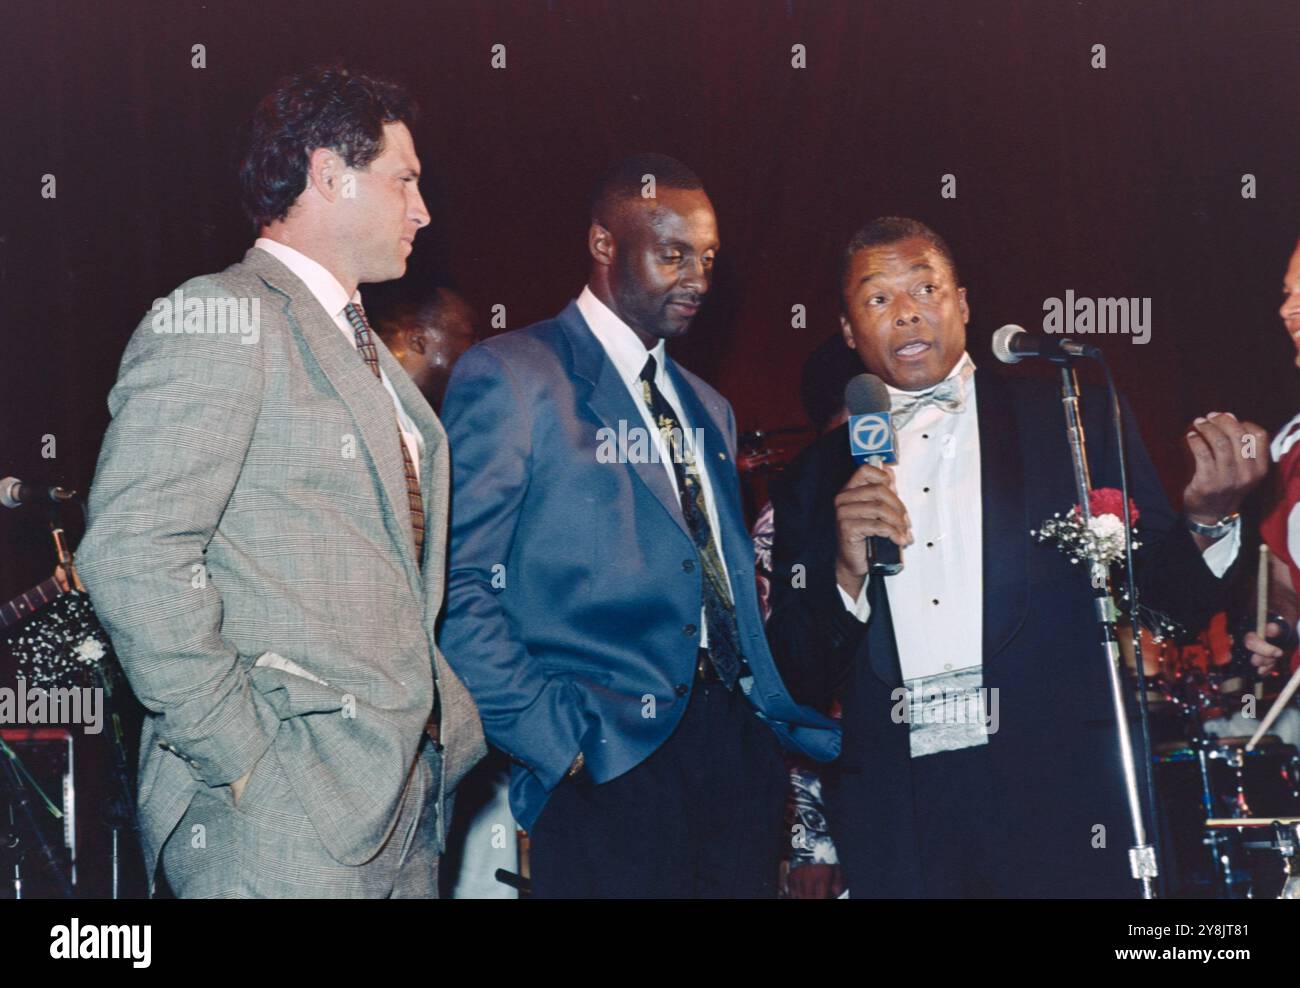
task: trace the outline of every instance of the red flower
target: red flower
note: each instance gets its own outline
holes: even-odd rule
[[[1118,489],[1106,487],[1089,490],[1089,508],[1092,516],[1096,516],[1110,514],[1122,519],[1123,515],[1123,507],[1122,492]],[[1129,502],[1132,524],[1136,525],[1140,515],[1136,504],[1130,497]],[[1074,511],[1079,512],[1079,506],[1076,504]]]

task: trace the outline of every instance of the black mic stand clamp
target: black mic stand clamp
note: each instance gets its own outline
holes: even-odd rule
[[[1095,561],[1091,565],[1094,613],[1099,627],[1101,647],[1105,656],[1133,838],[1129,851],[1131,877],[1140,882],[1143,898],[1155,898],[1154,882],[1159,873],[1155,848],[1148,842],[1138,787],[1137,771],[1128,721],[1121,654],[1116,629],[1118,611],[1111,592],[1109,572],[1105,564]],[[1091,518],[1089,496],[1091,481],[1086,452],[1086,438],[1079,406],[1078,380],[1070,358],[1053,359],[1061,365],[1061,391],[1079,508],[1085,525]],[[1131,532],[1125,531],[1125,539],[1131,538]]]

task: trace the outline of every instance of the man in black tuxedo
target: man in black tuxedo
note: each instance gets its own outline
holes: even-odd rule
[[[795,461],[772,493],[776,527],[769,640],[785,681],[799,702],[822,708],[835,696],[843,706],[843,755],[826,806],[850,894],[856,897],[1088,897],[1133,895],[1127,853],[1131,838],[1103,654],[1099,648],[1088,570],[1029,533],[1076,502],[1058,389],[1055,380],[1009,379],[976,370],[966,348],[967,300],[950,251],[940,236],[914,220],[885,217],[861,229],[844,253],[841,274],[844,341],[891,389],[899,455],[895,468],[854,467],[844,425],[824,436]],[[1139,592],[1144,603],[1196,627],[1213,611],[1240,544],[1237,505],[1264,474],[1263,431],[1224,412],[1197,419],[1186,438],[1197,465],[1178,516],[1171,510],[1136,430],[1128,425],[1130,490],[1140,510]],[[1085,390],[1083,407],[1094,488],[1119,486],[1115,439],[1104,395]],[[903,572],[869,579],[865,546],[870,536],[884,536],[902,547]]]

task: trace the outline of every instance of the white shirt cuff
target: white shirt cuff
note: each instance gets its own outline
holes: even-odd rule
[[[1231,531],[1217,540],[1204,550],[1203,558],[1207,566],[1216,578],[1222,578],[1224,574],[1236,559],[1240,549],[1241,541],[1241,526],[1240,517],[1233,521]]]
[[[860,622],[866,623],[870,614],[870,606],[867,600],[867,580],[865,580],[856,601],[848,595],[844,589],[837,584],[837,590],[846,609]]]

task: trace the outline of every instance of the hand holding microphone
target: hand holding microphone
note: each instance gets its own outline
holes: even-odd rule
[[[880,558],[892,554],[881,550],[881,543],[891,547],[893,557],[897,561],[899,547],[911,544],[913,539],[906,509],[895,492],[892,470],[865,464],[857,469],[835,499],[838,545],[836,577],[841,588],[852,597],[856,598],[868,574],[881,566],[886,573],[901,570],[901,564]]]
[[[906,508],[896,494],[892,472],[888,465],[896,460],[888,389],[878,377],[864,373],[854,378],[846,388],[845,403],[849,412],[849,437],[851,453],[860,464],[835,499],[837,534],[836,578],[839,585],[849,596],[856,598],[868,574],[891,575],[902,569],[899,548],[913,541]]]

